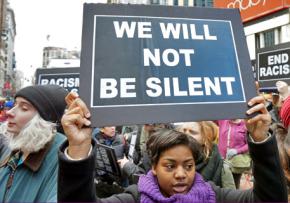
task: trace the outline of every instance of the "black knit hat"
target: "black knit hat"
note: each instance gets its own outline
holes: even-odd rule
[[[68,93],[65,89],[57,85],[37,85],[33,86],[29,86],[24,88],[20,90],[16,93],[15,98],[20,97],[22,97],[27,100],[36,108],[40,115],[44,120],[49,121],[56,123],[60,123],[60,121],[66,107],[66,105],[65,98]]]

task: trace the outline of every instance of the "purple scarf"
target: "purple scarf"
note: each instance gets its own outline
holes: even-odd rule
[[[169,197],[164,197],[160,191],[157,179],[153,174],[151,170],[147,173],[147,175],[140,176],[138,184],[138,189],[141,195],[141,203],[152,203],[156,202],[163,203],[203,203],[201,202],[208,203],[212,203],[216,202],[215,195],[215,194],[210,184],[204,181],[200,174],[196,173],[193,185],[190,190],[187,194],[175,194]]]

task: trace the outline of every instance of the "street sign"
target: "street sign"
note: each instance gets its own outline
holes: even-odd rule
[[[80,95],[92,110],[92,124],[96,126],[174,122],[178,121],[211,120],[230,118],[243,118],[247,109],[247,100],[255,95],[254,79],[242,24],[238,10],[232,9],[218,9],[208,8],[130,5],[84,4],[80,82]]]

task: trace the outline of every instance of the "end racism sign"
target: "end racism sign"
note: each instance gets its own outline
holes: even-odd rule
[[[96,126],[142,123],[161,123],[179,121],[208,120],[227,118],[244,118],[247,107],[246,101],[255,94],[254,80],[241,21],[238,10],[227,9],[198,8],[134,5],[84,4],[84,10],[81,67],[80,79],[81,81],[80,94],[92,111],[92,123]]]
[[[68,91],[77,92],[78,94],[79,90],[79,85],[80,77],[79,79],[80,72],[79,74],[80,69],[78,68],[38,68],[36,71],[36,84],[41,85],[49,85],[47,84],[54,85],[58,85],[65,88]]]
[[[261,87],[275,87],[275,83],[279,80],[282,80],[288,83],[290,82],[290,43],[286,43],[284,44],[276,45],[276,46],[260,50],[257,54],[258,66],[258,80]]]

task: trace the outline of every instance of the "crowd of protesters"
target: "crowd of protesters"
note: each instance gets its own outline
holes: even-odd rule
[[[255,114],[251,119],[239,119],[143,125],[127,126],[107,126],[91,129],[90,113],[85,103],[74,93],[69,93],[62,88],[54,85],[30,86],[22,89],[17,92],[13,102],[4,102],[1,107],[0,144],[0,201],[7,202],[88,202],[92,201],[101,202],[258,202],[287,202],[287,185],[290,186],[290,136],[289,132],[290,118],[290,92],[287,83],[279,80],[276,84],[278,92],[274,93],[262,93],[248,102],[250,108],[246,113],[250,115]],[[121,151],[116,164],[120,167],[121,177],[116,177],[108,172],[96,169],[97,156],[96,143],[112,147]],[[231,160],[240,155],[247,155],[250,159],[250,165],[237,171],[231,164]],[[246,181],[253,183],[246,188],[242,186],[245,174],[252,177]],[[132,146],[131,141],[134,133],[138,136]],[[130,147],[133,147],[134,154],[130,154]]]

